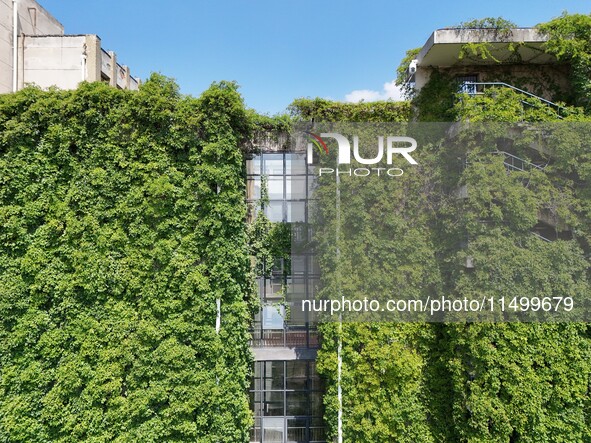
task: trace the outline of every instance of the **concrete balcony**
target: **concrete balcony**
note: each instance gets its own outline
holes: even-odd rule
[[[101,49],[101,79],[104,81],[108,81],[111,86],[123,89],[137,90],[140,84],[140,80],[131,76],[129,67],[118,64],[116,60],[116,56],[114,52]]]

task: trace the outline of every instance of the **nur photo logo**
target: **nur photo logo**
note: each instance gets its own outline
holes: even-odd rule
[[[403,175],[404,171],[397,167],[392,167],[394,156],[400,156],[413,166],[419,163],[410,155],[417,147],[417,142],[414,138],[405,136],[377,136],[377,147],[371,150],[376,155],[368,158],[362,155],[358,135],[352,135],[352,145],[349,138],[340,133],[334,132],[329,132],[317,134],[304,130],[308,140],[307,147],[307,164],[314,164],[314,147],[319,153],[320,158],[330,153],[326,138],[334,139],[337,144],[337,150],[336,167],[318,167],[318,176],[335,174],[362,177],[374,174],[395,177]],[[352,157],[357,164],[375,167],[344,168],[340,165],[351,165]],[[384,156],[387,167],[374,166],[384,164]]]

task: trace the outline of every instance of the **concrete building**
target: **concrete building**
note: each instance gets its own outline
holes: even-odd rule
[[[549,100],[555,100],[567,94],[570,88],[568,78],[571,67],[543,50],[548,37],[534,28],[518,28],[505,30],[493,29],[452,29],[446,28],[433,31],[409,69],[409,81],[414,82],[415,89],[419,90],[426,85],[433,71],[437,70],[457,79],[461,82],[482,83],[504,82]],[[477,85],[464,92],[476,92]]]
[[[128,67],[117,63],[115,53],[102,49],[100,38],[96,35],[65,35],[63,26],[35,0],[0,0],[0,93],[15,92],[30,84],[34,84],[43,88],[54,86],[64,89],[75,89],[81,81],[107,81],[111,86],[126,89],[138,89],[140,80],[132,76]]]

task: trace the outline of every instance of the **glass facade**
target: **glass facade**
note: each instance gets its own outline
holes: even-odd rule
[[[297,443],[326,442],[323,421],[322,385],[315,369],[315,362],[308,360],[292,360],[290,361],[255,361],[255,369],[250,392],[251,403],[253,407],[255,419],[255,425],[251,432],[251,442],[272,442],[276,443],[291,442]]]
[[[299,358],[296,351],[292,360],[256,360],[250,392],[250,400],[256,423],[251,430],[251,442],[277,442],[319,443],[326,441],[325,430],[323,423],[322,386],[314,360]],[[270,273],[258,277],[258,290],[262,308],[255,317],[251,345],[255,348],[270,350],[290,348],[312,350],[318,347],[318,334],[307,316],[286,318],[286,309],[303,299],[312,297],[318,277],[317,265],[312,255],[292,256],[290,260],[277,259]],[[256,155],[247,161],[247,196],[251,210],[250,219],[254,219],[259,208],[273,222],[305,227],[308,221],[308,204],[314,184],[314,177],[308,169],[304,154],[284,152],[270,152]],[[268,201],[261,209],[260,203],[262,186],[266,180]],[[298,230],[292,230],[292,235],[298,235]]]
[[[258,290],[263,308],[255,318],[252,342],[253,347],[281,347],[318,348],[318,339],[316,329],[310,325],[310,318],[299,316],[283,321],[285,310],[281,305],[289,306],[302,300],[312,298],[318,277],[318,268],[313,255],[292,256],[288,263],[281,259],[277,260],[269,276],[258,277]],[[251,218],[254,218],[261,196],[262,176],[266,177],[268,192],[268,202],[263,209],[270,222],[280,222],[305,226],[308,221],[308,204],[314,184],[314,178],[307,166],[305,154],[280,152],[257,154],[247,161],[247,195],[251,212]]]

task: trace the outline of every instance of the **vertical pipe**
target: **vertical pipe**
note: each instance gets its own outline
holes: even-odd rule
[[[221,326],[221,299],[217,297],[216,302],[217,312],[215,330],[216,330],[216,334],[219,334]]]
[[[221,326],[221,299],[217,297],[216,302],[217,313],[216,318],[216,334],[219,334]],[[219,182],[216,187],[216,194],[219,196],[221,189]],[[126,70],[127,79],[129,79],[129,71],[127,67]]]
[[[13,0],[13,63],[13,84],[12,86],[13,92],[17,92],[18,86],[18,0]]]
[[[338,345],[337,352],[337,393],[338,405],[337,428],[337,443],[343,443],[343,431],[342,427],[343,411],[342,388],[341,384],[342,374],[342,313],[339,313]],[[337,290],[340,295],[340,222],[340,178],[337,172],[336,177],[336,230],[335,237],[337,258],[336,263],[337,267],[336,272]]]
[[[337,388],[338,406],[337,429],[337,442],[342,443],[343,441],[342,418],[343,414],[342,405],[343,405],[342,398],[342,388],[341,384],[342,368],[342,336],[341,338],[342,330],[342,322],[339,322],[339,331],[337,357],[338,361],[337,376]]]
[[[219,335],[220,330],[221,326],[221,298],[216,298],[216,326],[215,324],[216,335]],[[219,196],[221,188],[218,182],[216,189],[216,194]],[[216,374],[216,385],[220,386],[219,385],[219,376]],[[216,362],[216,371],[217,373],[217,368],[218,364]],[[219,414],[219,404],[217,408],[218,410],[218,416]],[[216,443],[220,443],[219,439],[218,441],[217,439]]]

